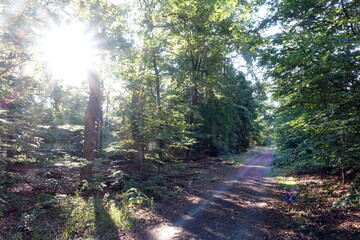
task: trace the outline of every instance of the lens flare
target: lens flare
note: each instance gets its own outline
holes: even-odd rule
[[[51,30],[45,33],[43,38],[40,42],[40,52],[42,60],[46,63],[50,72],[54,78],[63,80],[64,83],[70,85],[80,85],[85,78],[86,72],[94,67],[96,60],[96,48],[91,35],[86,33],[86,29],[83,23],[74,23],[73,24],[63,25],[53,27]]]

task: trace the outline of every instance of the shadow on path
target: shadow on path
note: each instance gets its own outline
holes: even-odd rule
[[[169,223],[156,228],[144,234],[140,239],[166,240],[195,239],[232,240],[245,239],[263,239],[267,234],[269,228],[284,220],[282,215],[277,213],[275,208],[271,203],[277,196],[272,193],[276,187],[271,177],[268,177],[269,173],[269,166],[273,157],[273,150],[268,150],[247,162],[234,174],[224,179],[217,184],[213,190],[206,192],[199,203],[192,205],[186,213],[173,219]],[[274,219],[269,225],[264,219],[270,217]],[[281,225],[276,227],[281,229]]]

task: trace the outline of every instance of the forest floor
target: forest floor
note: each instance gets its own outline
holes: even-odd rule
[[[188,160],[175,160],[164,163],[152,163],[141,171],[129,161],[114,160],[99,160],[94,167],[96,179],[84,189],[79,189],[79,168],[75,161],[62,161],[56,164],[42,165],[35,163],[16,163],[4,172],[7,177],[2,180],[0,192],[0,239],[83,239],[120,240],[164,240],[169,239],[180,240],[209,239],[216,240],[235,239],[357,239],[360,234],[360,209],[349,207],[333,208],[333,203],[340,197],[347,193],[348,184],[340,184],[338,178],[332,175],[316,173],[298,175],[294,177],[281,177],[269,167],[273,158],[274,149],[256,148],[246,153],[219,157],[204,157]],[[147,197],[131,190],[135,188],[141,190]],[[136,200],[134,204],[128,201],[131,197]]]
[[[269,166],[273,157],[273,150],[266,150],[245,163],[239,168],[217,181],[211,185],[201,189],[197,189],[184,199],[187,204],[184,204],[180,207],[176,205],[169,206],[166,210],[165,215],[168,221],[146,230],[140,239],[168,240],[173,239],[245,239],[262,239],[272,233],[275,227],[277,232],[282,227],[277,225],[283,217],[277,210],[276,202],[278,201],[275,194],[276,182],[269,175],[270,171]],[[173,216],[174,212],[178,213]]]
[[[215,240],[260,239],[357,239],[360,235],[360,209],[349,207],[334,209],[332,204],[341,196],[347,193],[348,184],[339,184],[338,178],[327,174],[314,173],[310,174],[300,174],[294,177],[283,177],[269,168],[273,157],[274,151],[270,149],[266,150],[260,149],[243,158],[248,160],[229,171],[225,172],[218,171],[222,168],[218,166],[217,171],[220,178],[213,182],[202,182],[192,187],[191,191],[186,191],[178,200],[158,206],[157,211],[152,216],[150,221],[145,221],[140,225],[125,239],[156,240],[192,240],[211,239]]]

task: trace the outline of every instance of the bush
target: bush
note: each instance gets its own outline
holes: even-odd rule
[[[359,208],[360,208],[360,174],[359,172],[350,185],[349,192],[347,195],[343,196],[333,204],[333,207],[336,208],[349,206],[353,206]]]

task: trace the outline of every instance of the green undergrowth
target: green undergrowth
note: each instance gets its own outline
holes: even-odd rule
[[[133,188],[122,194],[116,194],[114,195],[106,194],[102,197],[98,196],[92,196],[86,199],[78,195],[65,197],[60,202],[63,209],[63,213],[62,217],[66,220],[65,228],[62,234],[62,239],[88,239],[94,237],[97,239],[116,239],[118,234],[119,230],[128,230],[133,228],[135,223],[136,218],[135,216],[136,206],[141,206],[149,208],[152,206],[152,200],[137,189]]]
[[[30,239],[34,240],[49,239],[117,239],[117,235],[121,231],[134,228],[137,219],[141,218],[139,211],[143,213],[151,212],[154,206],[153,199],[148,197],[146,194],[129,184],[120,190],[114,190],[103,185],[99,181],[85,182],[81,188],[74,192],[64,193],[57,191],[57,187],[52,185],[59,185],[65,173],[57,175],[54,169],[50,174],[43,174],[39,175],[41,171],[36,170],[37,175],[32,177],[18,173],[12,172],[6,172],[2,166],[0,172],[0,222],[4,227],[0,233],[0,239],[12,240],[21,239]],[[59,180],[52,177],[60,177]],[[27,190],[30,187],[31,191]]]
[[[236,167],[242,166],[243,163],[250,160],[257,155],[263,152],[268,148],[265,147],[256,147],[240,154],[229,154],[221,156],[222,159],[230,163],[234,164],[235,168]]]
[[[135,213],[140,209],[147,209],[149,212],[153,206],[153,202],[145,194],[134,188],[133,188],[121,194],[109,193],[102,195],[97,195],[86,197],[79,192],[72,195],[59,194],[55,195],[49,194],[39,194],[37,198],[33,199],[17,196],[10,196],[13,201],[17,201],[16,205],[20,207],[19,203],[23,202],[24,209],[20,214],[20,224],[8,228],[3,239],[65,239],[117,239],[119,231],[131,229],[135,226],[135,222],[139,216]],[[35,204],[29,209],[25,208],[31,200]]]
[[[214,182],[220,179],[219,178],[219,177],[216,176],[211,178],[210,177],[209,182]]]
[[[168,199],[176,197],[182,192],[182,187],[175,185],[171,182],[169,182],[164,174],[159,174],[155,176],[144,176],[139,173],[135,173],[131,175],[124,172],[120,170],[114,170],[107,179],[101,179],[98,181],[92,183],[93,187],[96,183],[96,188],[108,187],[113,190],[123,192],[129,191],[131,189],[137,189],[156,201],[159,202],[166,202]]]
[[[121,231],[132,229],[136,226],[137,221],[163,204],[171,204],[175,199],[180,199],[182,195],[194,183],[206,178],[208,182],[215,182],[221,177],[227,167],[231,168],[236,167],[260,153],[263,149],[255,149],[250,152],[238,155],[229,155],[216,158],[205,158],[197,160],[172,160],[161,166],[156,165],[147,167],[147,171],[141,172],[131,167],[132,165],[128,163],[128,167],[118,169],[117,165],[123,167],[124,162],[114,163],[107,159],[96,159],[94,165],[94,175],[91,181],[86,181],[77,189],[70,188],[69,181],[77,181],[78,177],[73,170],[82,160],[73,156],[64,155],[52,160],[59,164],[52,167],[45,165],[19,165],[15,172],[6,172],[2,170],[0,177],[0,216],[3,221],[11,220],[15,224],[5,224],[5,228],[2,232],[4,239],[94,239],[115,239]],[[31,191],[26,194],[26,187],[30,187]],[[23,166],[29,168],[22,170]],[[35,174],[30,176],[28,172]],[[13,213],[12,217],[8,213]]]
[[[359,230],[356,226],[358,209],[360,206],[360,175],[358,174],[350,181],[343,183],[340,177],[332,171],[320,164],[306,165],[303,164],[296,166],[284,166],[280,168],[279,165],[273,168],[272,175],[278,185],[281,192],[279,210],[283,212],[287,219],[286,225],[301,239],[352,239],[359,234]],[[341,226],[346,224],[348,227],[345,229]]]
[[[286,156],[282,153],[280,153],[275,155],[275,159],[273,163],[273,175],[275,176],[279,175],[284,176],[284,179],[279,182],[284,181],[285,178],[287,182],[290,179],[296,179],[296,176],[306,175],[311,176],[315,176],[322,180],[327,178],[332,179],[332,186],[336,186],[339,187],[343,186],[347,189],[341,193],[344,194],[337,197],[333,204],[333,208],[347,207],[351,207],[360,208],[360,169],[340,169],[334,166],[330,166],[321,161],[302,160],[297,162],[293,162],[286,160]],[[330,194],[335,189],[326,189]],[[301,182],[299,178],[298,182]]]
[[[298,179],[294,178],[296,177],[288,176],[276,176],[275,178],[277,183],[280,187],[285,189],[292,188],[297,188],[299,183]]]
[[[358,173],[356,177],[354,179],[349,186],[348,193],[342,196],[335,202],[334,202],[333,206],[336,208],[344,207],[349,206],[353,206],[357,208],[360,208],[360,173]]]

